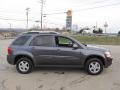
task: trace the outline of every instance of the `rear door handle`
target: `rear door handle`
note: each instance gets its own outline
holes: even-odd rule
[[[58,49],[56,50],[59,52],[62,50]]]

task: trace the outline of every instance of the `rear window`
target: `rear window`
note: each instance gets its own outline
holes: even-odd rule
[[[13,42],[13,45],[20,45],[20,46],[25,44],[28,40],[30,37],[31,36],[22,36],[18,38]]]

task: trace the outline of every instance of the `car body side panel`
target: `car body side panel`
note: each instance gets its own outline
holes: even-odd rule
[[[30,46],[30,51],[33,55],[36,63],[38,65],[52,65],[56,64],[55,60],[54,56],[55,57],[57,53],[57,49],[56,49],[53,47],[49,47],[35,46]]]
[[[20,55],[22,55],[30,57],[34,63],[35,65],[36,63],[36,62],[33,55],[30,51],[28,46],[11,46],[13,50],[12,56],[13,54],[14,58],[13,58],[15,62],[15,58]]]
[[[81,56],[80,49],[67,48],[61,47],[56,47],[57,49],[57,55],[58,56],[54,57],[56,62],[57,62],[58,65],[80,65],[81,63]]]
[[[94,50],[82,49],[81,50],[81,57],[82,55],[81,60],[81,64],[84,68],[84,64],[87,58],[91,56],[97,56],[102,57],[105,61],[105,56],[102,52],[101,54],[101,51]]]

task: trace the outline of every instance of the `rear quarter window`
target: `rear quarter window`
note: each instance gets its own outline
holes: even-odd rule
[[[12,46],[13,45],[17,45],[22,46],[23,45],[29,40],[30,36],[22,36],[18,38],[13,42]]]

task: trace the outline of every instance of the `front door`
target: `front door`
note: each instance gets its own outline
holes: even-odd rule
[[[58,52],[56,59],[57,64],[62,65],[80,65],[81,63],[80,57],[81,58],[80,48],[75,48],[77,49],[73,48],[73,44],[75,44],[75,42],[70,39],[66,37],[60,36],[56,36],[56,38],[55,36],[56,40],[55,38],[56,42],[57,54]]]

